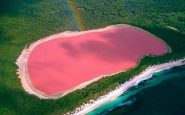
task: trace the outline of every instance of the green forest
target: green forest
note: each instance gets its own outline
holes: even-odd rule
[[[152,33],[165,41],[171,48],[172,52],[159,57],[146,57],[142,59],[137,67],[125,72],[109,77],[104,78],[89,85],[83,89],[77,90],[61,98],[55,100],[49,99],[50,100],[39,99],[38,97],[29,94],[24,91],[21,85],[20,79],[16,73],[17,69],[15,62],[23,49],[26,45],[46,36],[65,31],[70,31],[79,30],[76,21],[66,0],[0,0],[0,114],[5,115],[30,115],[37,114],[41,115],[52,114],[60,114],[60,115],[73,110],[85,102],[87,102],[91,99],[95,99],[113,89],[120,84],[124,83],[125,81],[138,74],[151,65],[162,63],[166,62],[170,60],[174,60],[185,57],[185,0],[109,0],[74,0],[80,13],[86,29],[95,29],[104,27],[115,24],[128,24],[142,28]],[[172,29],[168,27],[174,27],[176,30]]]

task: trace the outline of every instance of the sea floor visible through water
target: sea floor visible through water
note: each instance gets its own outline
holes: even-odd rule
[[[120,96],[114,100],[105,104],[104,104],[91,112],[87,114],[90,115],[141,115],[185,115],[185,65],[176,67],[159,72],[155,73],[152,78],[147,80],[143,81],[136,86],[131,87],[128,91],[124,93]]]

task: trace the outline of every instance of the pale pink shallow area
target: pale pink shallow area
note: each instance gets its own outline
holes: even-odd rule
[[[29,79],[33,87],[46,95],[50,96],[62,93],[72,89],[83,83],[87,82],[96,78],[103,75],[107,75],[119,72],[134,67],[138,62],[140,58],[147,54],[157,55],[161,55],[166,53],[167,49],[166,45],[160,40],[154,36],[140,29],[128,26],[123,28],[111,28],[104,31],[94,31],[82,34],[69,37],[63,37],[50,40],[42,43],[36,46],[32,51],[29,56],[27,65],[28,69]]]

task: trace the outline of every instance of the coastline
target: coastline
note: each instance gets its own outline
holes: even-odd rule
[[[177,66],[185,65],[185,58],[177,60],[173,61],[170,61],[167,63],[155,65],[149,67],[142,72],[138,75],[135,76],[131,79],[127,81],[123,84],[119,86],[114,90],[111,91],[107,94],[98,98],[99,99],[94,100],[90,100],[89,103],[86,103],[82,105],[73,111],[71,112],[66,113],[66,115],[82,115],[86,114],[91,111],[95,109],[101,105],[106,103],[115,99],[121,95],[125,92],[131,87],[136,85],[142,81],[148,79],[150,79],[152,77],[153,73],[159,72]]]
[[[170,53],[171,53],[171,49],[163,40],[152,34],[140,28],[125,24],[119,24],[115,25],[111,25],[104,28],[97,29],[93,30],[89,30],[80,32],[70,32],[68,31],[52,35],[41,39],[31,44],[26,46],[25,48],[21,53],[21,54],[17,60],[16,63],[18,67],[18,72],[17,72],[20,79],[23,87],[25,91],[38,97],[42,99],[57,99],[62,97],[66,95],[71,92],[75,91],[77,89],[81,89],[94,82],[104,77],[112,76],[121,72],[128,71],[126,70],[128,69],[114,73],[108,75],[104,75],[96,77],[96,78],[86,82],[82,83],[81,84],[77,86],[62,92],[60,92],[54,95],[50,96],[47,95],[33,87],[29,78],[27,64],[29,56],[33,49],[40,44],[44,42],[46,42],[53,39],[60,39],[59,37],[63,36],[64,37],[69,37],[84,34],[91,32],[99,32],[108,30],[114,28],[121,28],[130,27],[138,29],[147,33],[148,34],[149,34],[160,40],[167,48],[165,53],[163,54]],[[134,68],[138,65],[140,61],[143,57],[148,56],[154,57],[156,55],[149,55],[147,54],[142,57],[139,58],[137,63],[133,68]],[[130,67],[128,70],[131,69]]]

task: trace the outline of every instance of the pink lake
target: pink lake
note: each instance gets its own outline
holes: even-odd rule
[[[167,48],[165,44],[160,40],[151,34],[144,31],[140,29],[129,26],[125,27],[111,28],[100,31],[90,31],[86,33],[69,37],[63,37],[61,36],[56,38],[42,43],[36,46],[32,51],[29,56],[27,64],[30,82],[33,87],[46,95],[51,96],[65,92],[70,90],[78,86],[82,83],[84,83],[103,75],[107,75],[115,73],[126,70],[135,66],[138,62],[140,58],[147,54],[150,54],[158,56],[163,54],[167,52]]]

